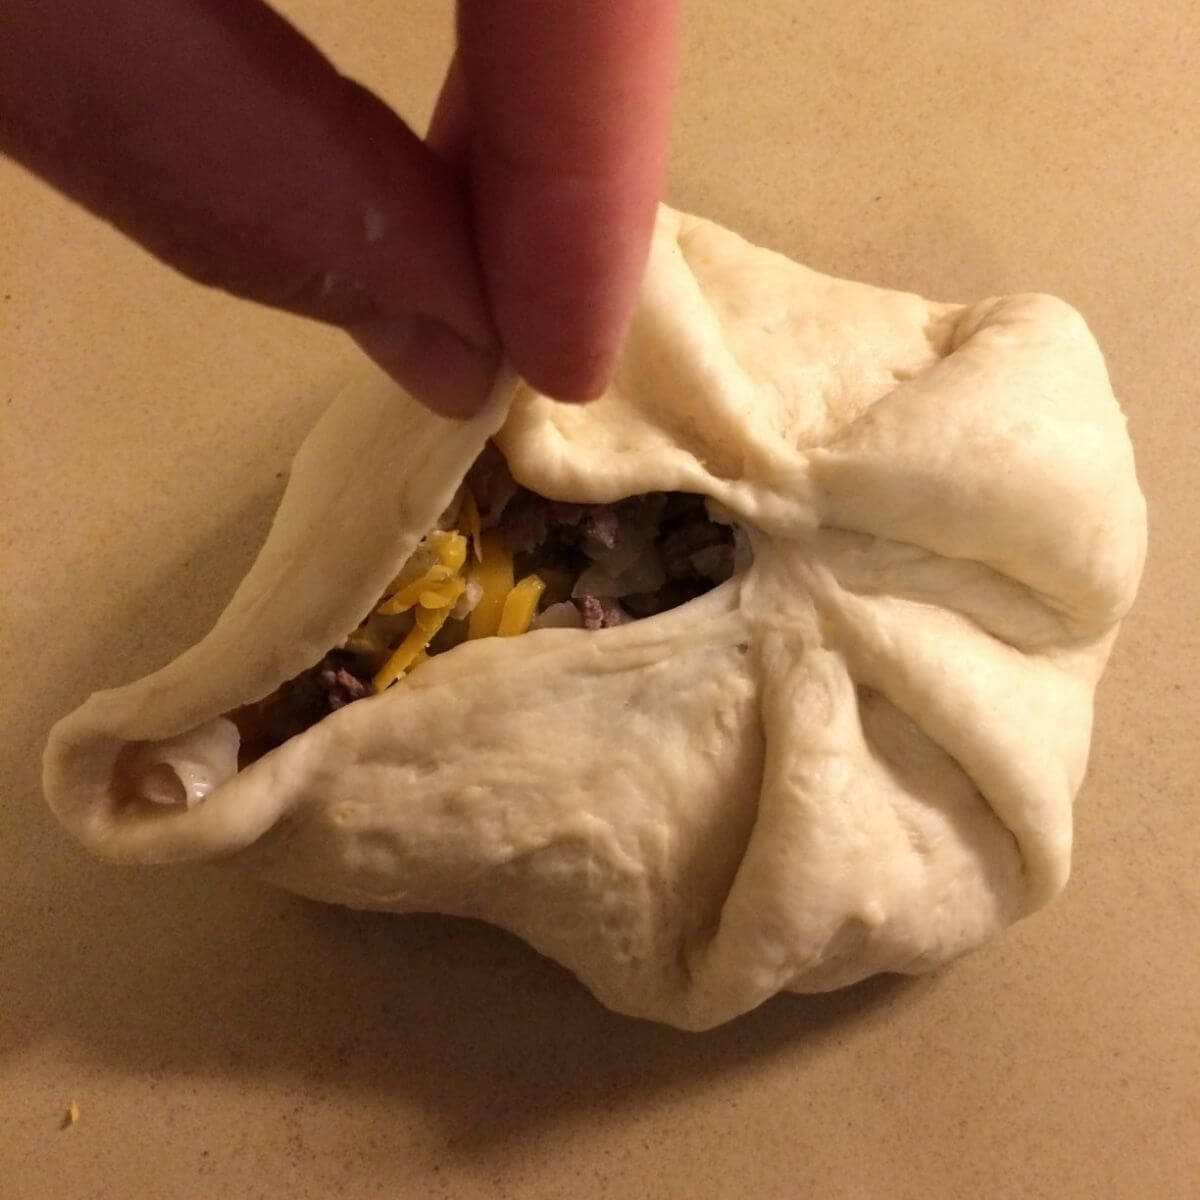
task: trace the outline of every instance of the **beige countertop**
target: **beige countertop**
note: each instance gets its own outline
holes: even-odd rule
[[[354,359],[337,334],[208,294],[182,281],[13,167],[0,165],[0,335],[4,754],[0,780],[0,1196],[17,1198],[364,1197],[1027,1197],[1177,1199],[1200,1194],[1200,826],[1196,803],[1200,706],[1200,490],[1196,485],[1200,416],[1200,8],[1191,0],[1033,0],[878,7],[861,0],[694,2],[685,5],[685,51],[668,198],[828,272],[960,301],[1021,289],[1058,292],[1085,312],[1105,350],[1128,416],[1151,516],[1151,552],[1142,591],[1100,690],[1091,769],[1078,803],[1075,872],[1064,897],[993,945],[930,978],[876,981],[829,997],[785,997],[712,1034],[688,1035],[607,1014],[568,975],[501,933],[460,921],[363,915],[320,907],[213,869],[122,870],[93,862],[59,831],[40,799],[39,755],[47,727],[93,689],[143,674],[194,640],[217,614],[262,537],[293,450]],[[449,47],[449,5],[423,0],[289,0],[283,7],[347,69],[422,124]],[[59,1128],[72,1099],[80,1121]]]

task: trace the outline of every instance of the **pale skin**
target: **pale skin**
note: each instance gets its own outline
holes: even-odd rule
[[[483,403],[502,355],[535,387],[565,401],[586,401],[604,389],[632,309],[662,184],[676,50],[676,0],[458,0],[457,51],[424,141],[374,95],[337,72],[316,47],[260,0],[5,0],[0,6],[0,148],[190,278],[233,294],[342,327],[385,370],[437,412],[465,417]]]

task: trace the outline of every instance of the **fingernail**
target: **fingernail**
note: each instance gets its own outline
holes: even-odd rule
[[[357,326],[348,330],[357,344],[380,366],[417,399],[436,412],[449,417],[464,419],[475,415],[490,394],[499,363],[498,352],[474,347],[443,322],[423,316],[409,316],[366,326]]]

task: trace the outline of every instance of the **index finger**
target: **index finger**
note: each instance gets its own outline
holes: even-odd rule
[[[675,64],[676,0],[459,0],[458,60],[470,115],[468,167],[475,212],[476,232],[492,312],[503,342],[517,370],[538,389],[567,401],[592,398],[605,386],[622,339],[642,275],[663,178]]]

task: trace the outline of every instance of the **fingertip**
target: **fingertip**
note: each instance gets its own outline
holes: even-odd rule
[[[487,0],[459,0],[458,70],[472,118],[469,174],[475,235],[492,317],[515,368],[536,389],[565,402],[584,402],[604,392],[634,307],[647,259],[664,174],[676,40],[674,0],[617,0],[603,4],[562,6],[557,0],[528,0],[499,6]],[[443,127],[454,110],[449,89]]]
[[[352,327],[348,331],[357,344],[400,385],[429,409],[442,416],[465,420],[479,412],[491,394],[499,364],[499,355],[494,349],[474,347],[442,322],[421,315],[410,315],[400,318]]]
[[[584,404],[597,399],[608,389],[615,364],[615,354],[610,351],[597,351],[550,358],[540,357],[524,370],[519,360],[513,362],[520,375],[535,390],[559,402],[571,404]]]

